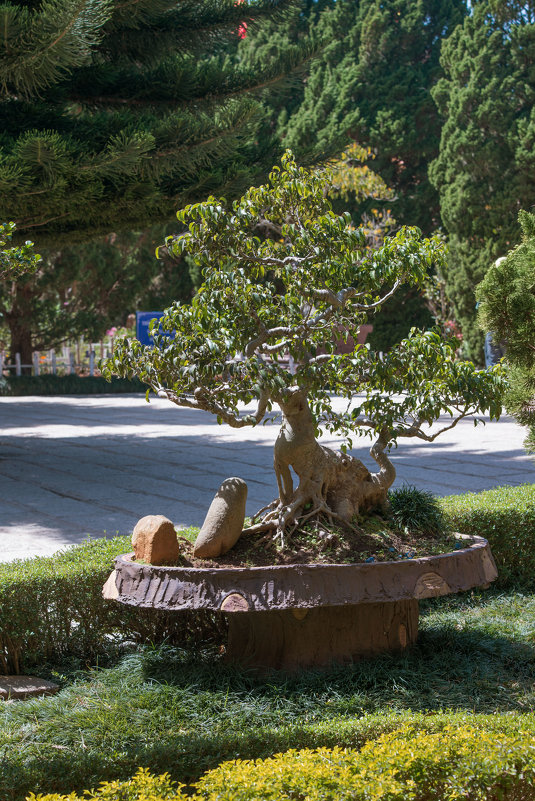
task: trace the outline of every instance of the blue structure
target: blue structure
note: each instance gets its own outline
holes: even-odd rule
[[[492,332],[487,332],[484,345],[485,363],[486,369],[499,363],[501,359],[505,356],[505,342],[494,340]]]
[[[152,320],[157,319],[161,319],[165,313],[160,311],[148,312],[136,312],[136,337],[142,345],[154,346],[154,342],[153,338],[149,333],[149,327]]]

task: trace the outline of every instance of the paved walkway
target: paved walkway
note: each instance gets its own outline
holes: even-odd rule
[[[164,514],[179,525],[200,524],[221,481],[232,475],[242,476],[249,485],[247,512],[252,513],[276,496],[276,484],[272,466],[272,448],[278,427],[271,425],[235,430],[219,425],[207,413],[177,408],[165,400],[154,399],[148,405],[142,396],[117,396],[0,398],[0,562],[37,554],[47,555],[85,538],[129,533],[139,518],[146,514]],[[406,440],[392,453],[398,472],[397,485],[407,482],[443,495],[486,489],[505,484],[535,483],[535,462],[522,451],[523,431],[507,416],[499,422],[475,427],[471,421],[464,421],[431,444]],[[369,440],[361,440],[352,452],[373,470],[375,465],[368,455]],[[325,437],[325,445],[335,441]]]

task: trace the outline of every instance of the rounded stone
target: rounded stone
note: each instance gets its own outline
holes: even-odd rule
[[[225,480],[218,490],[208,510],[205,520],[194,545],[194,556],[200,558],[212,558],[220,556],[231,549],[241,536],[245,517],[245,509],[247,494],[247,484],[242,478],[232,477]]]
[[[179,544],[173,523],[163,515],[147,515],[139,520],[134,529],[132,536],[132,545],[136,560],[145,562],[152,565],[163,565],[176,563],[179,555]]]
[[[27,698],[38,696],[56,694],[59,690],[59,686],[54,683],[38,677],[30,676],[22,676],[0,676],[0,698],[7,700],[23,700]]]

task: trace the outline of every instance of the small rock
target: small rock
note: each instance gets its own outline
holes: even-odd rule
[[[133,531],[132,542],[136,560],[145,562],[154,565],[162,565],[175,563],[179,555],[179,545],[173,523],[163,515],[147,515],[139,520]]]
[[[113,570],[107,580],[103,587],[102,591],[102,595],[104,599],[113,600],[118,599],[119,593],[116,583],[117,575],[117,571]]]
[[[7,700],[23,700],[29,697],[54,694],[59,691],[59,686],[52,682],[37,677],[29,676],[0,676],[0,698]]]
[[[194,545],[194,556],[200,558],[211,558],[219,556],[229,551],[238,540],[242,533],[245,515],[245,507],[247,495],[247,484],[242,478],[232,477],[224,481],[217,492],[210,506],[204,522]]]

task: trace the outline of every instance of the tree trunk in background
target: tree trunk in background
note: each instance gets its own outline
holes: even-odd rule
[[[32,291],[28,285],[17,286],[13,304],[10,312],[6,313],[5,318],[9,327],[11,340],[10,349],[10,363],[15,364],[15,354],[19,353],[22,365],[32,365],[33,348],[31,323],[32,317]],[[22,367],[22,375],[31,375],[32,367]]]

